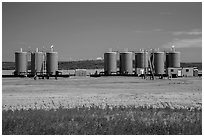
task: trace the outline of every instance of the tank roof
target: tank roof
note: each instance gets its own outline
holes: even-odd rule
[[[104,52],[107,53],[116,53],[118,52],[110,51],[108,52]]]
[[[171,52],[166,52],[169,53],[181,53],[178,51],[169,51]]]
[[[156,53],[165,53],[161,51],[156,51],[158,52],[153,52]]]
[[[59,52],[55,52],[50,51],[48,52],[45,53],[57,53]]]
[[[122,53],[133,53],[131,52],[125,51],[123,52],[119,52]]]
[[[42,53],[44,52],[38,51],[39,52],[34,51],[36,52],[30,52],[33,53]]]
[[[15,53],[26,53],[28,52],[22,51],[15,51]]]
[[[139,52],[135,52],[138,53],[148,53],[148,51],[137,51]]]

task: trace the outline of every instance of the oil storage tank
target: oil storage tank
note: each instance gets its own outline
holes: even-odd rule
[[[31,55],[31,74],[33,74],[33,75],[37,73],[43,73],[43,52],[38,52],[37,48],[36,51],[37,52],[32,52]]]
[[[148,68],[148,52],[146,51],[140,51],[142,52],[135,53],[135,68]]]
[[[167,71],[167,69],[169,66],[169,65],[168,52],[166,52],[165,67],[166,69]]]
[[[175,68],[180,67],[180,52],[176,51],[172,51],[166,54],[166,64],[167,68],[170,67],[174,67]]]
[[[56,52],[50,51],[52,52],[47,52],[46,55],[46,70],[47,72],[46,73],[50,75],[55,75],[55,74],[58,69],[58,53]]]
[[[111,75],[113,73],[117,73],[117,53],[115,52],[107,52],[105,53],[104,54],[104,71],[105,75]]]
[[[133,63],[132,52],[121,52],[120,55],[120,74],[132,74],[133,72]]]
[[[27,63],[28,65],[27,60],[27,52],[23,52],[22,49],[20,51],[16,51],[15,54],[15,70],[14,74],[17,75],[26,75],[27,73]]]
[[[153,52],[154,58],[154,66],[155,74],[161,75],[159,74],[164,74],[164,61],[165,55],[164,57],[164,52],[155,52],[154,54]]]

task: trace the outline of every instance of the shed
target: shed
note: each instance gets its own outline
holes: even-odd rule
[[[182,76],[185,77],[189,77],[194,76],[194,68],[192,67],[184,67],[186,68],[182,68]]]
[[[144,74],[144,68],[136,68],[135,70],[135,74],[137,75],[141,75]]]
[[[75,76],[87,76],[87,70],[85,69],[76,69],[75,72]]]
[[[169,67],[169,69],[168,67],[166,72],[168,76],[173,77],[171,76],[178,77],[182,77],[182,68],[178,67],[178,68]]]
[[[194,67],[193,76],[198,77],[198,70],[199,69],[195,68]]]

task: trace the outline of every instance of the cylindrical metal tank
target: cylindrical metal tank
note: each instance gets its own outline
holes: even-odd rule
[[[115,52],[107,52],[105,53],[104,54],[104,72],[106,75],[110,75],[112,73],[117,73],[117,53]]]
[[[166,53],[165,66],[166,70],[169,66],[169,64],[168,53]]]
[[[164,74],[164,59],[165,55],[164,57],[164,52],[157,52],[153,53],[154,55],[154,66],[155,74]]]
[[[120,74],[132,74],[133,72],[133,63],[132,52],[123,52],[121,53],[120,54]]]
[[[28,65],[27,60],[27,52],[20,51],[16,51],[18,52],[15,52],[15,74],[18,75],[23,74],[27,74],[27,63]]]
[[[148,52],[144,51],[145,52],[139,52],[135,54],[135,68],[148,68]]]
[[[42,73],[43,71],[43,52],[34,52],[32,53],[31,54],[31,74],[35,74],[37,72],[38,73]]]
[[[47,72],[45,73],[50,74],[55,75],[55,74],[58,69],[58,53],[56,52],[47,52],[46,55],[46,70]]]
[[[171,52],[167,53],[166,58],[168,61],[167,62],[167,66],[170,67],[180,67],[180,52],[173,51],[175,52]]]

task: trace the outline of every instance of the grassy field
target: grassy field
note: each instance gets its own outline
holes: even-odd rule
[[[107,105],[103,107],[93,105],[89,107],[79,107],[68,109],[61,107],[55,109],[48,110],[40,109],[36,109],[7,111],[3,111],[2,131],[3,135],[11,134],[14,135],[33,135],[31,134],[40,135],[95,135],[142,135],[146,134],[151,135],[202,135],[202,111],[197,109],[192,109],[188,108],[184,109],[176,109],[168,107],[164,108],[154,108],[151,106],[136,107],[134,106],[116,106],[112,107]]]
[[[170,80],[166,79],[147,80],[136,77],[102,77],[98,78],[84,77],[72,77],[68,78],[60,78],[56,81],[54,78],[42,80],[43,79],[35,80],[28,78],[2,78],[2,134],[201,134],[202,120],[202,78],[179,78]]]
[[[163,80],[157,79],[153,81],[149,80],[145,80],[137,77],[102,77],[98,78],[84,77],[71,77],[69,78],[60,78],[57,80],[52,79],[46,80],[34,80],[30,78],[6,78],[2,79],[2,104],[3,110],[12,109],[33,108],[36,102],[38,108],[48,106],[51,108],[59,107],[60,104],[66,107],[73,107],[93,104],[98,105],[106,103],[109,105],[130,105],[139,106],[147,104],[148,105],[153,105],[156,107],[162,107],[161,102],[167,102],[173,106],[178,108],[181,106],[196,107],[200,107],[202,103],[202,78],[184,78],[168,80],[166,79]],[[54,106],[52,102],[54,102]]]

